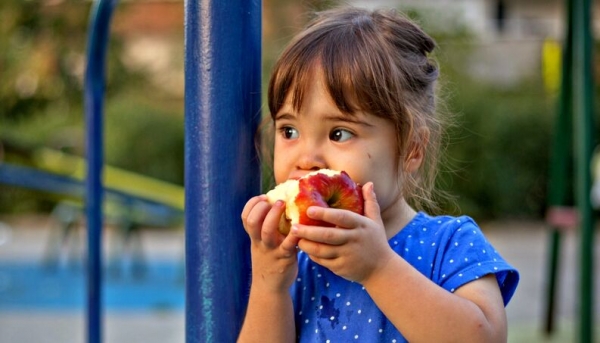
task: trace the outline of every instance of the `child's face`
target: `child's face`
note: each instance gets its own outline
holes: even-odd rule
[[[324,168],[345,171],[360,185],[372,180],[382,211],[400,198],[401,189],[398,176],[396,135],[394,126],[391,122],[367,113],[359,112],[352,116],[342,113],[335,105],[320,79],[316,77],[314,83],[305,93],[302,109],[299,113],[293,109],[289,97],[281,109],[275,116],[275,132],[274,165],[275,179],[278,184],[289,179],[296,179],[312,171]]]

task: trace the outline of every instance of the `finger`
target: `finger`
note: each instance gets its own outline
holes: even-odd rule
[[[265,195],[261,195],[253,197],[245,204],[245,205],[241,214],[241,218],[244,223],[246,222],[249,215],[255,205],[261,201],[266,201],[266,198],[267,199]]]
[[[365,216],[377,222],[381,222],[381,216],[380,207],[377,201],[376,194],[374,190],[374,186],[373,182],[367,182],[362,188],[363,195],[364,201],[364,210]]]
[[[297,225],[293,225],[291,231],[292,235],[305,240],[330,245],[336,245],[334,246],[345,244],[348,240],[348,230],[340,228],[315,226]]]
[[[320,242],[306,239],[301,239],[298,243],[299,248],[308,255],[312,259],[316,261],[316,259],[333,259],[338,257],[338,253],[334,246]]]
[[[267,213],[262,226],[261,234],[261,238],[264,243],[269,246],[273,247],[279,244],[282,239],[281,234],[278,230],[281,216],[284,214],[285,208],[285,204],[282,200],[277,200],[273,205],[268,213]]]
[[[309,218],[326,222],[342,228],[352,228],[358,226],[359,221],[362,216],[359,214],[348,210],[336,208],[327,208],[315,206],[312,206],[307,209],[307,215]]]
[[[298,249],[298,246],[300,239],[299,237],[290,233],[286,237],[279,247],[286,252],[288,257],[290,257],[296,254]]]
[[[244,227],[251,239],[256,240],[261,240],[261,233],[264,221],[272,206],[265,201],[259,201],[254,204],[251,208],[249,213],[246,217],[243,222]]]

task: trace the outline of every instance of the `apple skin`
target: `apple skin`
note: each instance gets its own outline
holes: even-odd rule
[[[345,171],[341,171],[338,175],[327,175],[323,173],[317,173],[309,175],[298,180],[299,184],[299,191],[294,201],[298,208],[299,216],[299,223],[307,225],[333,227],[333,224],[326,222],[309,218],[306,213],[309,206],[315,206],[348,210],[363,215],[364,213],[364,203],[361,186],[355,183]]]
[[[278,200],[283,200],[286,204],[285,213],[281,216],[278,231],[287,236],[292,225],[298,223],[308,225],[333,227],[333,224],[309,218],[306,214],[307,209],[311,206],[328,207],[348,210],[363,215],[364,208],[361,186],[355,183],[345,171],[338,171],[326,169],[322,169],[312,172],[299,179],[290,179],[278,185],[266,194],[268,203],[273,204]]]

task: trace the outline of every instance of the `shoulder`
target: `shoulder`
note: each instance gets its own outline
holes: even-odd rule
[[[410,242],[412,237],[431,239],[438,241],[447,240],[456,235],[463,234],[480,234],[481,230],[474,220],[468,216],[450,216],[448,215],[434,216],[429,215],[423,212],[418,212],[411,222],[408,223],[406,227],[401,230],[397,236],[391,239],[409,240]]]
[[[428,226],[434,228],[450,230],[455,230],[460,229],[464,227],[474,227],[478,228],[478,226],[473,218],[465,215],[459,216],[444,215],[432,216],[428,214],[423,212],[419,212],[415,218],[416,221],[422,223],[422,225]]]
[[[508,263],[487,239],[475,220],[468,216],[433,216],[420,212],[406,228],[400,231],[404,235],[396,239],[403,242],[404,255],[412,255],[414,251],[424,252],[429,255],[427,262],[431,270],[427,270],[431,279],[441,286],[452,292],[467,283],[491,274],[496,275],[505,303],[512,297],[519,279],[518,271]]]
[[[450,216],[432,216],[420,211],[398,234],[390,239],[389,244],[404,259],[434,281],[444,265],[448,264],[456,266],[455,262],[463,253],[463,248],[479,246],[482,238],[481,232],[472,218],[465,216],[458,217]]]

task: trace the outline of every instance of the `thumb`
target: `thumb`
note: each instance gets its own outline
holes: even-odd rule
[[[364,215],[369,218],[378,222],[382,222],[381,218],[380,207],[377,201],[373,182],[368,182],[362,187],[362,191],[364,200]]]

